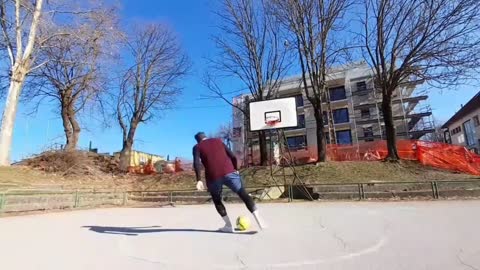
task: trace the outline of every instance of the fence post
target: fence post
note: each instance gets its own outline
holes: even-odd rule
[[[172,204],[173,204],[173,195],[171,191],[169,193],[169,203]]]
[[[365,198],[364,185],[363,183],[359,183],[358,185],[359,189],[359,194],[360,200],[364,200]]]
[[[79,205],[79,194],[78,190],[75,191],[74,204],[74,208],[77,208]]]
[[[292,202],[293,201],[293,197],[292,192],[293,194],[292,185],[290,184],[288,185],[286,185],[288,193],[288,202]]]
[[[6,199],[6,194],[4,193],[2,194],[0,194],[0,213],[3,212],[4,207]]]
[[[127,205],[128,197],[127,191],[124,191],[123,194],[123,203],[122,201],[123,206],[126,206]]]
[[[438,185],[436,181],[433,182],[434,186],[435,194],[436,199],[439,199],[439,194]]]

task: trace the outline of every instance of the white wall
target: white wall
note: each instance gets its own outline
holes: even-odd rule
[[[452,144],[466,146],[466,140],[464,126],[463,128],[463,123],[469,120],[471,120],[474,125],[472,117],[476,116],[480,117],[480,108],[476,109],[478,110],[473,111],[467,115],[448,126],[450,133],[452,141]],[[480,149],[480,146],[478,141],[480,138],[480,126],[474,126],[475,130],[475,140],[477,149]],[[460,126],[461,128],[461,132],[456,134],[452,134],[452,130]]]

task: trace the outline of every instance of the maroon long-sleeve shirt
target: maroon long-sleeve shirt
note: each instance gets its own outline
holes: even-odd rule
[[[205,169],[205,177],[207,182],[217,180],[225,176],[238,170],[237,165],[237,160],[235,156],[227,146],[219,139],[211,138],[213,139],[206,139],[194,146],[193,151],[194,166],[197,181],[201,180],[201,169],[200,162],[202,163]]]

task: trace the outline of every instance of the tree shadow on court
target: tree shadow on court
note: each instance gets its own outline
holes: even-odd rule
[[[179,229],[165,228],[161,228],[161,226],[136,227],[122,227],[100,226],[82,226],[82,228],[86,228],[94,232],[104,234],[111,234],[131,236],[138,236],[139,234],[158,233],[178,232],[199,233],[212,233],[229,234],[228,232],[224,232],[217,230],[190,229]],[[250,231],[246,232],[242,231],[236,231],[235,234],[239,234],[252,235],[257,233],[257,231]]]

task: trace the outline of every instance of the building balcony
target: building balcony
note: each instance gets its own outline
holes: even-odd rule
[[[392,101],[392,105],[396,104],[400,104],[403,102],[408,104],[406,110],[407,111],[409,112],[413,110],[417,104],[421,101],[427,100],[429,96],[425,95],[420,96],[410,97],[405,97],[401,99],[398,97],[393,100]],[[354,109],[356,110],[367,109],[378,106],[381,106],[382,101],[380,99],[373,102],[364,103],[358,104],[354,104]]]
[[[420,112],[422,113],[417,113],[409,114],[405,116],[406,119],[419,119],[423,117],[431,116],[432,114],[432,112]],[[378,123],[379,119],[376,117],[370,117],[372,118],[368,119],[357,120],[356,124],[359,125],[369,124],[373,124]],[[395,121],[402,120],[404,119],[404,116],[402,115],[397,115],[393,117],[394,122]],[[380,117],[380,119],[383,123],[383,117]]]
[[[409,139],[413,139],[415,140],[419,139],[425,135],[431,133],[435,132],[435,130],[433,129],[423,129],[419,130],[414,130],[406,132],[405,131],[401,132],[396,132],[396,135],[400,137],[409,137]],[[385,139],[386,137],[387,136],[383,135],[376,134],[372,136],[359,136],[357,140],[362,141],[372,139]]]

